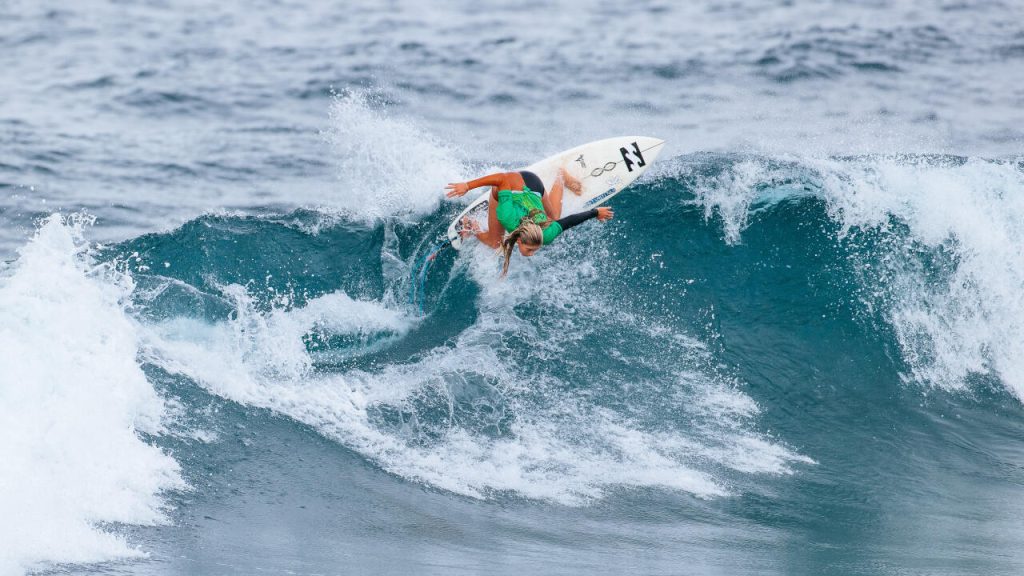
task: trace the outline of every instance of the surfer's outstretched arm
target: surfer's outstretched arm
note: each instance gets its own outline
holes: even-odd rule
[[[458,183],[449,183],[446,187],[446,196],[450,198],[462,196],[471,190],[484,186],[492,186],[492,198],[496,200],[497,190],[522,190],[523,186],[522,176],[517,172],[504,172],[491,174],[471,181]]]
[[[593,218],[597,218],[598,220],[603,222],[611,219],[615,216],[611,207],[598,207],[585,212],[576,213],[557,220],[563,232],[575,226]]]

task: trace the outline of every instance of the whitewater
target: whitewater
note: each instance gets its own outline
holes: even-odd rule
[[[0,574],[382,573],[1017,574],[1024,568],[1024,427],[1024,177],[1020,8],[997,2],[787,3],[567,3],[527,10],[500,2],[330,6],[259,3],[257,8],[197,1],[179,5],[90,2],[72,8],[15,2],[0,8],[0,223]],[[654,168],[614,200],[615,220],[581,225],[532,258],[515,257],[505,280],[493,250],[441,251],[421,286],[415,285],[422,259],[467,201],[444,201],[445,184],[521,165],[585,141],[625,133],[650,134],[669,142]]]

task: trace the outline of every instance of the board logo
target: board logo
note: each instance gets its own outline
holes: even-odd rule
[[[632,172],[634,165],[638,167],[644,167],[646,163],[641,151],[638,146],[637,142],[632,142],[632,151],[631,151],[625,147],[620,148],[620,152],[623,160],[629,172]]]
[[[616,189],[614,187],[609,189],[605,192],[599,195],[588,201],[583,205],[586,207],[590,207],[595,205],[599,203],[606,198],[615,193]]]
[[[587,168],[584,158],[585,157],[581,154],[575,161],[579,163],[583,169]]]
[[[591,171],[590,175],[593,177],[598,177],[608,171],[614,170],[618,162],[609,161],[603,166],[598,167]]]

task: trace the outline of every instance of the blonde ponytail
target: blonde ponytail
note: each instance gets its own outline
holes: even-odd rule
[[[519,225],[504,238],[498,250],[503,254],[504,261],[500,277],[504,278],[507,274],[513,249],[521,240],[529,245],[541,245],[543,241],[543,230],[550,225],[550,220],[546,219],[538,224],[534,217],[545,212],[533,208],[528,214],[521,219]]]

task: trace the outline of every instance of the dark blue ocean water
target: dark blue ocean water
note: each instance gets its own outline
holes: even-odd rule
[[[18,1],[0,5],[0,538],[0,574],[1020,574],[1024,569],[1024,155],[1024,11],[1002,2],[637,2],[516,3],[82,2],[72,6]],[[444,183],[514,167],[580,143],[617,134],[653,135],[669,141],[655,168],[613,201],[615,220],[580,226],[530,260],[516,256],[505,281],[487,248],[441,252],[413,304],[419,263],[464,203],[442,201]]]

